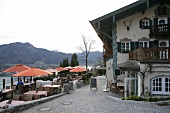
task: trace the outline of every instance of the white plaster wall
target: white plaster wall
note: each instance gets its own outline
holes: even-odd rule
[[[113,70],[112,66],[113,62],[113,58],[112,58],[107,61],[106,62],[106,72],[108,81],[113,80]],[[110,68],[110,69],[109,70],[109,68]]]
[[[120,39],[122,39],[126,37],[127,38],[132,39],[132,41],[138,41],[138,39],[144,37],[149,38],[149,31],[150,33],[149,29],[145,29],[141,30],[141,28],[139,26],[139,21],[145,17],[147,17],[153,19],[155,14],[154,15],[154,10],[157,9],[158,6],[156,6],[151,8],[150,8],[146,10],[144,14],[141,13],[141,12],[134,15],[128,17],[117,22],[116,21],[117,29],[116,27],[117,31],[117,42],[120,42]],[[128,26],[129,22],[129,20],[133,21],[132,22],[130,28],[130,30],[128,31],[126,26],[124,24],[124,20]],[[170,7],[170,6],[166,6],[169,7]],[[153,40],[152,38],[151,40]]]
[[[129,61],[129,54],[127,53],[118,53],[117,56],[117,64],[119,64],[127,61],[128,59]]]
[[[159,75],[164,76],[165,75],[170,77],[170,71],[169,67],[170,69],[170,64],[156,64],[152,65],[152,72],[150,75],[149,68],[148,69],[147,75],[148,74],[145,79],[145,87],[148,87],[149,91],[151,87],[150,86],[150,82],[151,78],[158,76],[161,76]],[[141,71],[142,70],[145,68],[145,64],[140,64]],[[142,89],[138,89],[138,94],[140,92],[141,94]],[[138,80],[138,85],[142,86],[141,85],[141,82],[140,84]]]

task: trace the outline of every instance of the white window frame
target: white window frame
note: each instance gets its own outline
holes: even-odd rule
[[[121,48],[122,52],[126,52],[127,50],[127,52],[130,51],[130,41],[126,42],[121,42]],[[123,48],[123,44],[125,44],[124,46]]]
[[[170,95],[170,77],[155,77],[157,78],[153,78],[151,81],[151,94],[159,94],[166,95]],[[158,78],[158,83],[156,85],[156,81]],[[165,82],[165,79],[168,79],[168,82]],[[168,88],[168,91],[166,91],[166,88]],[[159,79],[161,79],[161,83],[159,80]]]
[[[158,18],[158,25],[164,24],[168,24],[167,19],[167,17],[160,17],[162,18]],[[166,22],[164,23],[160,23],[159,24],[160,20],[164,20]]]
[[[141,48],[149,48],[149,41],[139,41],[139,47]],[[148,46],[145,47],[145,43],[148,43],[146,45]],[[142,43],[142,44],[141,45],[141,43]]]
[[[149,20],[142,20],[142,26],[145,27],[149,27],[150,25]]]
[[[165,92],[169,92],[170,94],[170,76],[169,78],[167,77],[164,78],[169,80],[167,82],[165,79]]]

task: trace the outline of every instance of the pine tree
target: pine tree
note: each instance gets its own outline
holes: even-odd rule
[[[68,67],[69,65],[68,58],[67,58],[63,60],[63,67]]]
[[[70,67],[74,67],[79,65],[79,63],[78,58],[76,53],[75,52],[72,56],[70,65],[72,66]]]

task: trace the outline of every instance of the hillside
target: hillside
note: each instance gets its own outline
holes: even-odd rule
[[[69,60],[70,61],[72,54],[65,53],[59,52],[57,50],[57,52],[46,50],[48,49],[38,48],[34,47],[32,44],[28,43],[24,43],[16,42],[17,43],[12,43],[8,44],[0,45],[0,64],[15,64],[19,63],[24,64],[34,64],[38,62],[42,62],[46,64],[55,64],[59,65],[59,63],[63,61],[64,58],[68,58]],[[91,52],[89,56],[89,65],[91,65],[96,62],[97,58],[102,56],[102,53],[100,52]],[[80,64],[81,65],[85,65],[84,60],[83,54],[79,53],[80,54],[77,54]]]

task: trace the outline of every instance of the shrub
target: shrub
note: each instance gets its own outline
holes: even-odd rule
[[[170,100],[170,97],[168,97],[162,98],[164,97],[158,98],[153,97],[145,98],[139,97],[137,96],[134,95],[130,96],[126,98],[123,97],[122,100],[126,100],[124,99],[128,100],[132,100],[141,101],[156,102],[159,101]]]

